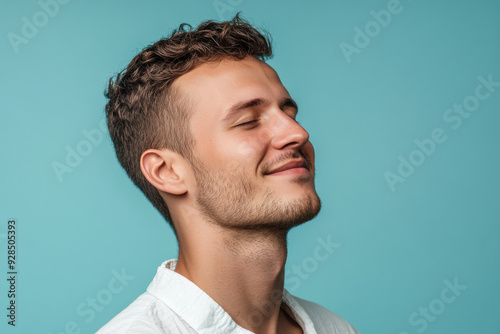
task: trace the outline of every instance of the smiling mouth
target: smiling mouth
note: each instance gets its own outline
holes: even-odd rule
[[[300,160],[291,161],[275,168],[264,174],[267,175],[298,175],[309,174],[309,169],[306,161],[302,159]]]

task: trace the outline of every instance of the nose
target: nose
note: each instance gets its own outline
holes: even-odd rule
[[[309,140],[309,135],[307,131],[294,119],[281,110],[276,113],[276,117],[273,128],[273,133],[272,146],[276,149],[301,149]]]

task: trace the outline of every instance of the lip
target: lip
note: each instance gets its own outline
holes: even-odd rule
[[[301,173],[299,174],[307,173],[309,172],[307,164],[305,160],[294,160],[279,166],[266,173],[266,175],[275,175],[292,174]]]

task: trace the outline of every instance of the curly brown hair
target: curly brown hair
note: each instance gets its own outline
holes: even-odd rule
[[[168,36],[147,47],[134,57],[127,67],[110,80],[105,95],[109,100],[105,108],[108,127],[118,160],[130,178],[175,230],[168,208],[157,189],[147,181],[140,168],[140,156],[148,149],[168,149],[176,152],[191,161],[194,141],[189,129],[190,114],[186,104],[172,86],[174,80],[202,63],[219,60],[225,57],[240,59],[252,56],[264,61],[272,56],[272,47],[267,33],[261,33],[238,15],[231,20],[223,22],[205,21],[194,30],[190,24],[183,23]]]

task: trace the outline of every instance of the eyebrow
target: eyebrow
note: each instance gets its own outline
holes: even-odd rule
[[[223,121],[227,120],[246,109],[256,106],[260,106],[265,105],[270,103],[260,98],[255,98],[257,99],[252,99],[247,101],[243,101],[236,104],[229,108],[226,112],[224,118],[223,116]],[[280,108],[287,107],[292,107],[296,109],[296,113],[298,113],[298,106],[296,102],[292,98],[286,97],[281,101],[279,106]]]

